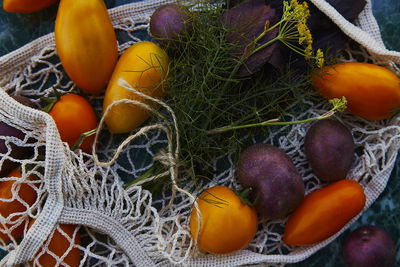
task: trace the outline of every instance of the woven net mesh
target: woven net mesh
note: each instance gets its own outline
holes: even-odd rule
[[[253,241],[244,250],[228,255],[212,255],[196,250],[188,229],[188,220],[194,200],[178,190],[171,206],[167,206],[174,195],[168,187],[155,196],[137,184],[125,190],[124,183],[134,179],[151,167],[153,159],[161,149],[170,144],[162,129],[151,130],[128,143],[123,149],[117,160],[111,166],[101,166],[95,162],[94,157],[79,150],[73,152],[60,139],[55,123],[47,113],[24,106],[13,99],[9,95],[25,95],[38,104],[41,97],[52,96],[54,86],[62,93],[76,92],[77,88],[64,72],[55,50],[54,34],[48,34],[11,53],[0,58],[0,120],[18,131],[20,135],[0,137],[6,148],[5,153],[1,153],[0,166],[16,165],[22,167],[21,178],[14,175],[0,178],[3,187],[6,183],[11,189],[9,197],[0,200],[13,203],[19,209],[0,215],[0,247],[8,252],[1,262],[2,266],[13,266],[21,263],[37,266],[46,261],[55,266],[76,266],[76,261],[82,266],[166,266],[176,264],[194,266],[239,266],[260,264],[278,266],[303,260],[331,242],[355,221],[356,217],[338,233],[327,240],[309,247],[290,247],[283,243],[282,234],[286,219],[260,221],[259,229]],[[394,165],[400,143],[400,116],[380,121],[367,121],[345,113],[336,118],[351,129],[357,149],[353,166],[347,178],[359,181],[364,188],[367,198],[366,209],[373,203],[385,187]],[[344,32],[361,45],[361,50],[354,51],[348,50],[351,60],[354,55],[361,54],[364,59],[395,70],[395,64],[400,62],[400,53],[385,50],[369,1],[354,26],[343,18],[323,0],[311,0],[314,4],[330,17]],[[147,30],[150,16],[159,5],[173,2],[169,0],[156,1],[149,0],[117,7],[108,11],[118,36],[120,54],[133,43],[148,39]],[[284,150],[292,159],[305,183],[306,194],[322,186],[309,167],[301,145],[309,125],[300,125],[281,127],[262,140],[253,141],[273,144]],[[228,153],[215,160],[214,166],[218,171],[211,181],[201,187],[209,187],[215,184],[222,184],[236,189],[241,188],[235,178],[232,154]],[[101,161],[114,157],[117,146],[126,138],[105,133],[99,136],[96,154]],[[328,102],[315,103],[304,100],[306,112],[292,116],[293,121],[319,115],[329,110]],[[182,189],[196,196],[199,186],[192,181],[185,181]],[[20,157],[10,152],[17,147],[30,151],[29,157]],[[102,97],[93,97],[89,99],[96,109],[101,113]],[[18,232],[22,233],[23,238],[18,237]],[[61,248],[57,253],[53,247]],[[58,241],[55,246],[51,240]]]

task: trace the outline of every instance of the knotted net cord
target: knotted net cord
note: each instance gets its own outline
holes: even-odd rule
[[[182,186],[176,185],[176,161],[179,148],[179,137],[172,135],[176,131],[173,118],[161,118],[162,123],[144,126],[126,141],[117,136],[96,136],[99,145],[95,156],[86,154],[80,151],[70,151],[66,144],[61,142],[53,121],[47,114],[23,106],[10,98],[8,94],[29,96],[37,104],[42,96],[51,96],[53,85],[62,92],[76,92],[75,85],[66,77],[55,51],[54,34],[49,34],[0,59],[0,85],[3,89],[0,94],[0,119],[22,131],[26,136],[23,140],[13,137],[3,137],[7,144],[34,148],[33,156],[27,159],[15,159],[8,153],[2,154],[2,159],[11,159],[19,163],[25,169],[21,183],[26,183],[36,191],[37,197],[17,219],[0,218],[1,226],[12,225],[3,232],[8,235],[18,226],[22,225],[25,238],[21,240],[11,238],[11,242],[2,242],[1,247],[9,252],[1,262],[2,266],[11,266],[32,260],[41,247],[46,251],[46,239],[63,230],[58,225],[64,223],[74,224],[81,235],[82,243],[78,245],[71,242],[69,249],[78,248],[82,254],[81,266],[167,266],[173,264],[195,266],[238,266],[262,263],[278,266],[303,260],[331,242],[354,222],[356,217],[336,235],[316,245],[305,248],[288,247],[282,242],[281,235],[285,220],[261,221],[256,237],[246,249],[230,255],[219,256],[206,254],[200,251],[194,251],[195,243],[188,230],[188,220],[199,185],[190,180]],[[347,178],[359,181],[364,187],[367,197],[366,209],[373,203],[386,186],[398,152],[400,139],[399,115],[383,121],[367,121],[345,113],[335,117],[351,129],[358,149],[353,167]],[[350,25],[339,16],[323,1],[311,0],[314,4],[329,15],[339,26],[365,49],[360,51],[348,51],[350,55],[361,52],[365,59],[393,68],[400,58],[397,52],[386,50],[380,38],[380,32],[372,15],[370,0],[355,25]],[[118,41],[120,54],[133,43],[141,41],[135,33],[147,30],[150,15],[159,5],[172,2],[148,0],[111,9],[110,14],[114,27],[124,38]],[[307,194],[323,185],[312,173],[301,147],[308,125],[296,125],[281,128],[260,141],[279,146],[291,157],[303,178]],[[161,161],[169,167],[167,172],[160,174],[170,176],[174,190],[166,187],[157,197],[137,184],[125,189],[123,185],[126,177],[133,179],[151,167],[153,159]],[[220,161],[227,162],[229,166],[217,172],[211,181],[201,186],[205,188],[219,183],[239,190],[240,185],[236,182],[232,154],[228,152],[214,161],[214,169],[220,169]],[[304,106],[309,107],[305,113],[293,115],[289,119],[297,120],[320,115],[329,110],[328,103],[315,103],[304,100]],[[90,98],[96,109],[101,111],[101,96]],[[23,202],[23,198],[17,193],[21,186],[16,186],[12,197]],[[28,217],[35,218],[35,222],[28,231],[27,223]],[[366,45],[365,33],[376,41]],[[38,178],[32,181],[26,178],[32,173]],[[46,159],[40,158],[40,152],[45,149]],[[106,165],[99,159],[112,159]],[[1,181],[13,180],[17,178],[0,178]],[[32,164],[36,165],[33,169],[25,168]],[[31,143],[28,137],[35,138],[35,142]],[[129,89],[130,84],[122,84]],[[252,139],[254,143],[261,140]]]

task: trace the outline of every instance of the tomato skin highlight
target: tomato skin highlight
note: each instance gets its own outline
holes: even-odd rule
[[[136,90],[149,96],[155,98],[161,98],[166,94],[168,89],[165,81],[168,71],[168,57],[164,50],[154,43],[149,41],[143,41],[134,44],[125,51],[119,59],[105,93],[103,105],[103,115],[109,106],[116,101],[124,99],[136,100],[147,104],[154,107],[154,103],[120,86],[118,83],[120,79],[124,80]],[[137,105],[122,103],[112,107],[105,118],[105,122],[108,128],[111,133],[127,133],[139,127],[151,114],[151,112]]]
[[[28,208],[24,205],[32,206],[35,202],[37,198],[37,194],[34,188],[27,183],[22,182],[16,192],[25,204],[21,202],[17,199],[10,201],[3,201],[13,198],[13,187],[15,183],[19,183],[15,180],[6,180],[0,182],[0,202],[0,217],[6,218],[14,213],[21,212],[25,212]],[[22,236],[25,227],[25,223],[21,223],[11,231],[10,235],[15,239],[16,239]],[[11,171],[7,177],[17,177],[21,178],[22,175],[18,168]],[[10,241],[10,237],[6,234],[0,231],[0,238],[3,242],[7,243]],[[14,215],[11,221],[15,221],[23,215]],[[6,227],[9,229],[14,225],[12,224],[6,224]],[[0,228],[1,230],[5,230],[3,225],[1,223]],[[32,180],[35,178],[32,176],[27,179]]]
[[[197,201],[201,215],[201,224],[197,246],[207,252],[214,254],[226,254],[234,252],[244,248],[252,241],[256,233],[258,225],[258,217],[255,208],[244,204],[240,199],[230,188],[223,186],[215,186],[206,190]],[[195,240],[198,232],[198,218],[196,209],[193,208],[190,218],[190,229],[192,238]]]
[[[44,9],[57,2],[57,0],[4,0],[3,3],[3,8],[6,12],[13,13],[33,13]]]
[[[288,245],[302,246],[309,245],[325,240],[336,233],[350,221],[354,217],[361,212],[365,205],[366,198],[363,189],[359,183],[353,180],[340,180],[322,188],[316,190],[307,195],[298,208],[290,215],[286,224],[283,240]]]
[[[83,97],[79,95],[70,93],[62,96],[54,105],[49,113],[54,119],[62,141],[67,143],[71,148],[78,140],[82,133],[95,129],[98,125],[97,117],[90,103]],[[91,135],[84,140],[81,146],[82,152],[91,153],[95,135]]]
[[[118,48],[116,36],[105,4],[103,0],[87,0],[83,1],[71,0],[61,0],[59,6],[55,23],[55,35],[56,49],[62,65],[71,80],[81,89],[86,92],[94,95],[98,95],[104,92],[118,58]]]
[[[357,116],[370,120],[379,120],[387,118],[393,115],[393,111],[400,107],[400,78],[396,76],[393,72],[383,67],[374,64],[358,62],[348,62],[324,67],[321,73],[317,73],[313,76],[312,81],[313,86],[317,92],[327,99],[346,97],[347,101],[347,111]]]

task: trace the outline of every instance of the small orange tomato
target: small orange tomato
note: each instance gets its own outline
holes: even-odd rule
[[[283,239],[286,244],[300,246],[313,244],[322,241],[338,232],[343,227],[354,217],[361,212],[365,204],[366,198],[363,189],[359,183],[353,180],[340,180],[320,189],[315,190],[305,197],[303,201],[289,217],[286,225]]]
[[[48,7],[54,3],[58,1],[56,0],[4,0],[3,3],[3,8],[6,12],[15,13],[31,13],[39,11]]]
[[[57,266],[64,266],[77,267],[80,265],[81,257],[81,252],[79,248],[71,246],[80,245],[81,241],[80,238],[80,234],[77,228],[77,225],[67,224],[60,224],[55,230],[47,247],[39,250],[36,255],[36,258],[33,263],[33,266],[51,267],[56,266],[57,261],[55,257],[59,258],[63,257],[63,264]],[[29,226],[30,228],[35,220],[31,220]],[[69,239],[74,240],[71,243]],[[46,252],[48,251],[52,253]]]
[[[387,118],[393,115],[393,111],[400,108],[400,78],[396,76],[393,72],[383,67],[374,64],[357,62],[349,62],[328,66],[326,66],[322,71],[315,74],[312,79],[313,86],[317,92],[327,99],[347,97],[347,111],[357,116],[371,120],[379,120]]]
[[[0,183],[0,216],[6,219],[11,215],[11,220],[15,221],[23,215],[18,214],[12,215],[15,213],[21,213],[26,211],[28,207],[33,205],[37,198],[37,194],[35,190],[32,186],[25,182],[20,183],[16,180],[5,180]],[[10,240],[10,236],[2,231],[6,231],[6,228],[11,230],[11,227],[14,227],[10,234],[14,239],[21,237],[23,233],[25,227],[25,223],[21,223],[17,226],[12,223],[6,223],[5,225],[1,224],[0,227],[0,239],[7,244]],[[7,177],[16,177],[21,178],[22,176],[21,172],[17,168],[12,171]],[[33,177],[29,177],[30,181],[34,179]],[[18,196],[21,200],[16,197]],[[15,193],[12,192],[15,190]]]
[[[142,41],[134,44],[125,51],[121,56],[118,61],[106,91],[103,104],[103,114],[110,105],[119,100],[127,99],[139,101],[154,107],[154,103],[124,88],[118,84],[121,78],[129,84],[136,90],[153,98],[162,98],[167,92],[167,84],[165,81],[168,71],[168,57],[164,50],[154,43],[149,41]],[[133,130],[142,124],[151,114],[151,112],[137,105],[126,103],[122,103],[117,105],[112,106],[105,119],[106,125],[111,133],[125,133]]]
[[[56,49],[62,65],[69,77],[79,88],[88,93],[98,95],[104,91],[117,61],[118,55],[117,39],[104,0],[61,0],[59,6],[55,23],[55,37]]]
[[[78,140],[82,133],[95,129],[98,125],[97,117],[90,103],[83,97],[79,95],[70,93],[62,96],[60,98],[54,105],[49,113],[54,119],[62,141],[67,142],[71,148]],[[94,134],[85,139],[81,146],[82,152],[91,153],[94,140]]]
[[[225,254],[234,252],[244,248],[251,242],[255,235],[258,227],[258,217],[255,208],[244,204],[240,199],[230,188],[223,186],[215,186],[206,190],[197,201],[201,216],[201,224],[199,233],[197,246],[204,251],[214,254]],[[198,217],[196,209],[193,208],[190,219],[190,229],[192,238],[195,240],[198,232]]]

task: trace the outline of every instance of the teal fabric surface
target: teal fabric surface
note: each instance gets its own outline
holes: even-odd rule
[[[345,266],[342,255],[342,245],[347,235],[353,230],[359,226],[364,225],[376,225],[385,229],[391,236],[396,243],[397,255],[397,266],[400,266],[400,193],[400,160],[398,157],[396,166],[393,171],[386,189],[373,205],[365,212],[353,226],[328,246],[306,260],[300,263],[287,265],[293,267],[338,267]],[[0,8],[0,56],[4,55],[12,51],[21,47],[27,43],[54,30],[54,21],[57,9],[57,3],[45,10],[32,14],[9,14]],[[400,0],[372,0],[373,6],[374,14],[380,26],[383,39],[388,49],[400,51]],[[105,0],[107,7],[110,8],[120,5],[139,1],[141,0]],[[4,2],[0,0],[1,7]]]

